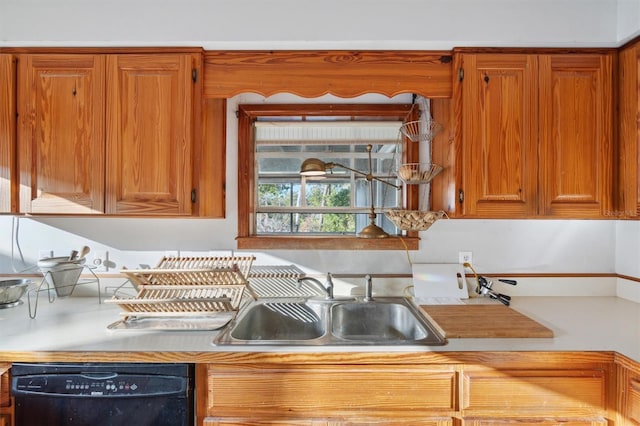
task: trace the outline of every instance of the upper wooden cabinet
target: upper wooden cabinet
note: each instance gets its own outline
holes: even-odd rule
[[[640,215],[640,152],[639,148],[640,144],[640,41],[635,42],[621,49],[619,56],[619,126],[620,156],[619,167],[617,176],[619,184],[618,192],[621,197],[618,205],[614,212],[617,217],[635,217]]]
[[[537,172],[538,168],[537,141],[538,126],[537,93],[537,66],[536,57],[531,55],[510,55],[488,54],[484,55],[463,55],[464,74],[462,84],[463,99],[461,136],[462,140],[462,193],[465,215],[494,216],[531,216],[537,212]]]
[[[14,56],[10,54],[0,54],[0,213],[7,213],[15,210],[13,203],[16,198],[13,193],[12,182],[14,180],[15,162],[15,141],[16,123],[15,119],[16,113],[15,91],[16,63]]]
[[[566,217],[600,217],[610,215],[613,198],[612,178],[613,124],[613,55],[602,55],[572,54],[568,55],[543,55],[539,57],[540,164],[541,214]]]
[[[20,199],[20,213],[100,213],[130,215],[190,215],[192,211],[193,169],[192,164],[194,106],[193,55],[168,52],[164,54],[24,54],[19,57],[18,84],[18,148]]]
[[[105,146],[104,123],[104,93],[105,57],[100,55],[22,55],[19,60],[18,107],[19,112],[18,143],[20,197],[20,211],[27,213],[104,213],[104,164]]]
[[[107,57],[107,171],[106,212],[116,214],[191,215],[192,167],[192,68],[190,55],[155,54],[151,55],[111,55]]]
[[[533,54],[461,53],[454,59],[460,70],[460,81],[454,86],[454,101],[449,105],[436,103],[433,113],[437,121],[440,115],[453,127],[448,136],[454,145],[452,150],[445,141],[434,141],[434,157],[452,170],[434,179],[434,186],[455,194],[434,195],[433,208],[446,210],[455,216],[509,218],[543,216],[583,218],[603,217],[610,211],[612,203],[612,182],[613,53],[594,54]]]

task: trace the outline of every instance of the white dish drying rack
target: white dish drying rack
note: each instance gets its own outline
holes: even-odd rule
[[[254,256],[231,256],[227,257],[164,257],[154,269],[126,269],[120,270],[131,282],[138,293],[135,297],[120,296],[116,293],[113,297],[105,302],[118,304],[122,310],[123,321],[133,321],[141,319],[174,317],[182,319],[192,317],[214,317],[218,314],[225,318],[232,318],[231,313],[236,313],[245,301],[256,297],[247,280]],[[215,321],[217,329],[220,321]],[[108,327],[114,329],[115,323]]]

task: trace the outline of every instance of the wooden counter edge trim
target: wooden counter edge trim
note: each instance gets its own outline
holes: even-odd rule
[[[452,364],[479,363],[490,366],[499,366],[520,365],[524,362],[539,365],[548,362],[591,363],[595,364],[612,362],[618,354],[610,351],[481,351],[458,352],[438,351],[376,352],[358,352],[355,347],[353,352],[235,352],[231,350],[227,352],[218,351],[206,352],[144,351],[138,352],[114,351],[0,351],[0,362],[88,362],[141,362],[162,363],[171,362],[233,364],[259,363],[306,364],[339,364],[343,365],[380,364],[410,365],[421,364]]]

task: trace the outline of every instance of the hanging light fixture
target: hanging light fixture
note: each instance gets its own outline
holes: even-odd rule
[[[374,239],[379,238],[386,238],[390,235],[375,223],[376,217],[374,201],[374,197],[373,180],[378,181],[400,190],[401,186],[396,185],[380,178],[373,176],[372,169],[372,157],[371,153],[373,148],[372,144],[368,144],[366,148],[368,155],[368,173],[360,171],[338,163],[330,162],[325,162],[317,158],[310,158],[303,161],[300,171],[300,175],[305,176],[320,176],[324,175],[329,171],[335,168],[341,168],[347,170],[364,177],[369,182],[370,192],[370,200],[371,202],[369,214],[370,223],[357,234],[360,238]]]

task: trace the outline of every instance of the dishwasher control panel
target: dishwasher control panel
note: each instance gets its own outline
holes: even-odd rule
[[[176,393],[185,391],[185,380],[180,377],[129,375],[110,374],[110,375],[59,374],[55,375],[21,376],[15,379],[15,390],[26,393],[39,394],[51,394],[85,396],[91,396],[95,397],[106,396],[152,395]]]

